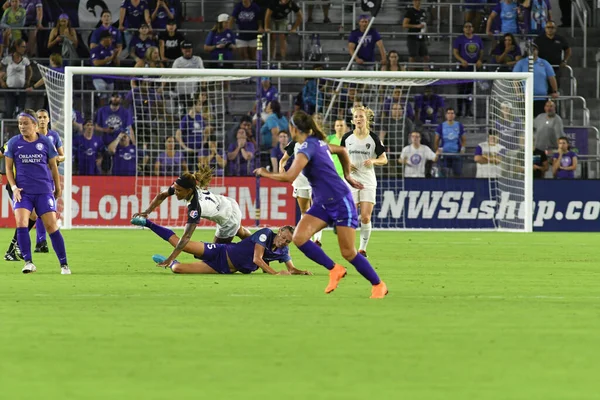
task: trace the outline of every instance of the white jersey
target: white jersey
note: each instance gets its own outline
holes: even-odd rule
[[[292,185],[295,189],[302,190],[306,190],[311,189],[310,183],[304,174],[301,172],[293,182],[292,181]],[[296,142],[292,141],[286,145],[285,150],[289,157],[293,156],[296,157],[298,152],[298,150],[301,144]]]
[[[368,159],[376,159],[386,151],[381,141],[372,131],[365,138],[359,139],[352,130],[343,136],[340,144],[348,150],[350,161],[358,170],[351,172],[351,176],[366,187],[377,187],[377,181],[373,165],[367,167],[362,164]]]
[[[188,203],[188,223],[199,223],[201,218],[214,222],[218,225],[222,225],[226,223],[232,214],[232,209],[235,205],[239,208],[236,201],[232,199],[221,195],[215,194],[207,190],[202,190],[196,189]],[[169,190],[169,195],[173,195],[175,192],[173,185]]]
[[[415,148],[412,144],[403,148],[401,155],[402,160],[406,159],[408,163],[404,165],[404,177],[413,178],[425,178],[425,167],[426,161],[435,161],[436,155],[428,146],[420,145],[419,148]]]
[[[506,148],[499,144],[495,144],[491,146],[488,141],[479,143],[475,151],[475,155],[485,156],[489,159],[491,157],[501,157],[506,153]],[[476,178],[496,178],[500,177],[501,171],[500,164],[490,163],[483,164],[477,163]]]

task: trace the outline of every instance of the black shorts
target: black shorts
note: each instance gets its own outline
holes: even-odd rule
[[[419,39],[411,36],[407,38],[407,43],[408,47],[409,57],[418,57],[416,56],[424,57],[430,55],[428,54],[427,39]]]
[[[8,193],[9,197],[11,200],[12,202],[13,200],[13,192],[11,187],[9,183],[6,184],[6,189]]]

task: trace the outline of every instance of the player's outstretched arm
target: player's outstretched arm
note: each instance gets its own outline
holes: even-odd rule
[[[347,151],[345,147],[331,144],[328,144],[329,148],[332,153],[337,155],[341,164],[343,168],[345,180],[353,187],[357,189],[363,189],[364,187],[362,184],[351,177],[351,164],[349,156]]]
[[[295,267],[291,259],[285,263],[287,269],[290,274],[295,275],[313,275],[311,271],[305,270],[300,270]]]
[[[289,169],[285,171],[277,173],[273,173],[268,171],[264,168],[259,168],[254,170],[254,175],[261,177],[266,177],[277,181],[286,182],[293,182],[301,172],[304,167],[308,164],[308,158],[302,153],[298,153]]]
[[[152,212],[167,198],[170,196],[169,191],[169,189],[166,189],[166,190],[158,194],[152,201],[146,210],[142,212],[133,214],[133,217],[142,217],[146,218]]]
[[[254,249],[253,259],[253,263],[256,265],[266,273],[273,275],[288,275],[291,274],[287,271],[282,271],[278,272],[271,268],[263,259],[265,248],[259,244],[255,244]]]
[[[193,233],[195,230],[197,225],[194,223],[187,223],[182,236],[173,250],[170,256],[164,261],[157,265],[166,267],[170,265],[183,250],[190,241]]]

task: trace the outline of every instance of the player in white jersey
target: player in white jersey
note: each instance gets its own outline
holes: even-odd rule
[[[376,200],[376,193],[377,181],[374,169],[376,165],[386,165],[388,162],[384,147],[377,135],[370,131],[370,125],[374,118],[374,114],[371,109],[362,105],[352,107],[354,130],[347,133],[342,137],[341,146],[346,147],[351,161],[352,177],[365,187],[361,189],[351,189],[354,202],[360,210],[360,217],[361,223],[359,252],[366,257],[366,251],[371,232],[371,216]]]
[[[499,178],[501,173],[500,163],[507,150],[504,146],[498,143],[498,138],[494,131],[490,130],[487,142],[479,143],[475,151],[475,155],[474,159],[477,164],[476,178]]]
[[[293,197],[296,198],[302,216],[306,213],[312,204],[312,190],[309,182],[305,175],[301,172],[292,183],[293,189]],[[285,152],[279,163],[279,171],[285,171],[285,166],[287,162],[292,156],[296,157],[300,144],[291,140],[285,148]],[[317,245],[321,246],[322,230],[314,234],[312,239]]]
[[[404,170],[403,175],[407,178],[425,178],[425,167],[426,161],[430,161],[437,162],[439,154],[441,154],[441,148],[435,153],[427,146],[421,144],[421,133],[416,131],[411,133],[411,145],[404,147],[398,162],[399,164],[404,165]]]
[[[156,196],[145,211],[133,215],[131,224],[152,228],[155,224],[147,219],[148,215],[162,203],[169,196],[176,195],[179,200],[184,200],[188,202],[188,219],[182,239],[189,234],[188,242],[200,219],[205,219],[216,223],[217,227],[213,243],[231,243],[235,235],[241,239],[251,236],[251,232],[241,225],[241,211],[237,202],[231,198],[210,192],[207,188],[212,178],[212,169],[207,166],[201,166],[195,174],[185,173],[170,187]]]

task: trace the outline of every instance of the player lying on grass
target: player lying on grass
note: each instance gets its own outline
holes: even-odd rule
[[[275,275],[313,275],[309,272],[296,269],[289,254],[288,246],[292,239],[294,228],[290,226],[284,226],[276,233],[270,228],[261,229],[240,242],[225,244],[197,242],[188,242],[180,250],[178,245],[182,242],[173,231],[155,224],[153,230],[158,236],[167,241],[175,248],[169,257],[158,255],[153,256],[153,260],[161,267],[170,268],[174,273],[191,274],[227,274],[239,272],[247,274],[255,271],[260,268],[263,272]],[[175,259],[182,251],[191,254],[200,261],[189,263],[180,263]],[[287,270],[277,272],[268,265],[272,261],[277,261],[285,263]]]
[[[217,223],[217,227],[213,243],[231,243],[235,236],[243,239],[251,235],[250,231],[241,225],[241,211],[237,202],[233,199],[210,192],[207,188],[212,178],[212,169],[207,166],[200,166],[196,174],[185,173],[176,180],[171,187],[156,196],[145,211],[134,214],[131,223],[135,225],[147,227],[153,230],[153,223],[147,219],[148,215],[162,203],[167,197],[175,195],[178,200],[184,200],[188,202],[188,219],[182,239],[187,244],[201,218]]]

